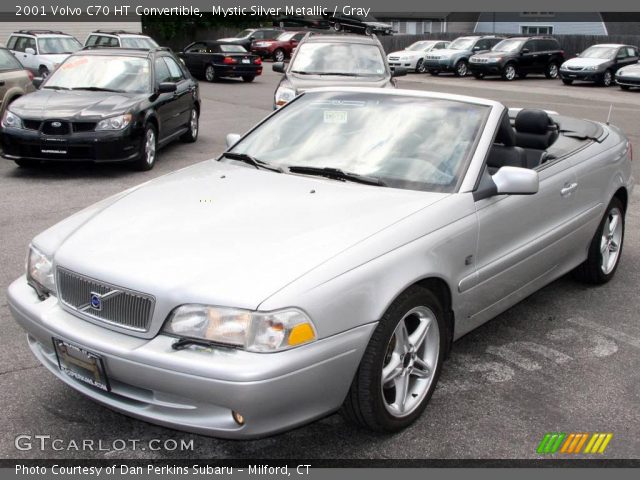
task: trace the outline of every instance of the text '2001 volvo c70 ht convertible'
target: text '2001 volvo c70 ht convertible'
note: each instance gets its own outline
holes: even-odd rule
[[[623,242],[625,213],[633,185],[630,143],[617,127],[535,110],[508,110],[498,102],[470,97],[404,90],[332,87],[304,92],[243,136],[228,135],[229,149],[217,159],[196,164],[108,198],[72,216],[33,238],[25,272],[7,291],[11,312],[26,331],[32,352],[49,371],[76,390],[113,409],[157,424],[220,437],[251,438],[289,429],[342,409],[347,417],[371,430],[391,432],[408,426],[422,414],[436,386],[445,355],[455,340],[572,269],[580,280],[595,284],[607,282],[617,270]]]

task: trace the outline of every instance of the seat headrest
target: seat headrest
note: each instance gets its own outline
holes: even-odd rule
[[[518,132],[536,134],[542,135],[548,133],[550,124],[552,126],[552,122],[548,114],[544,110],[530,109],[524,109],[519,111],[515,119],[515,128]]]
[[[516,140],[515,133],[510,123],[509,115],[504,114],[499,125],[497,134],[495,139],[495,143],[499,143],[505,146],[510,147],[516,145]]]

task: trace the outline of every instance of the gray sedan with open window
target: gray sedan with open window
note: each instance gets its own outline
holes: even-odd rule
[[[336,87],[304,92],[243,136],[228,135],[229,149],[219,157],[159,178],[106,199],[70,217],[35,237],[29,249],[26,274],[9,286],[8,299],[12,314],[24,328],[33,354],[55,376],[78,391],[115,410],[162,425],[220,437],[250,438],[289,429],[340,410],[351,420],[371,430],[393,432],[412,424],[423,413],[438,381],[444,359],[454,341],[567,272],[590,284],[610,281],[620,263],[626,210],[634,182],[631,172],[631,145],[619,128],[533,109],[509,110],[498,102],[470,97],[404,90]]]

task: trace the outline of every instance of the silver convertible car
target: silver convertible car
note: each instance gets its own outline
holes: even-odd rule
[[[509,110],[498,102],[470,97],[402,90],[333,88],[307,91],[242,136],[228,135],[229,149],[218,158],[187,167],[109,198],[74,215],[35,237],[29,249],[26,274],[11,285],[7,296],[14,316],[28,333],[28,344],[41,363],[68,386],[113,409],[157,424],[219,437],[250,438],[286,430],[340,410],[350,419],[371,430],[391,432],[406,427],[421,415],[434,391],[444,359],[454,341],[568,271],[587,283],[600,284],[613,278],[623,246],[625,212],[632,191],[631,146],[618,127],[536,110]]]

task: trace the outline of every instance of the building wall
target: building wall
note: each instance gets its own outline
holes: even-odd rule
[[[122,30],[134,32],[142,32],[141,20],[136,21],[122,22],[47,22],[0,22],[0,44],[4,46],[12,32],[20,30],[29,30],[27,29],[41,30],[45,29],[59,31],[75,36],[83,44],[89,33],[96,30]]]
[[[502,13],[481,13],[473,31],[480,33],[498,33],[519,35],[523,33],[522,27],[551,27],[550,34],[557,35],[563,34],[604,35],[608,34],[606,26],[599,13],[542,12],[506,12]]]

